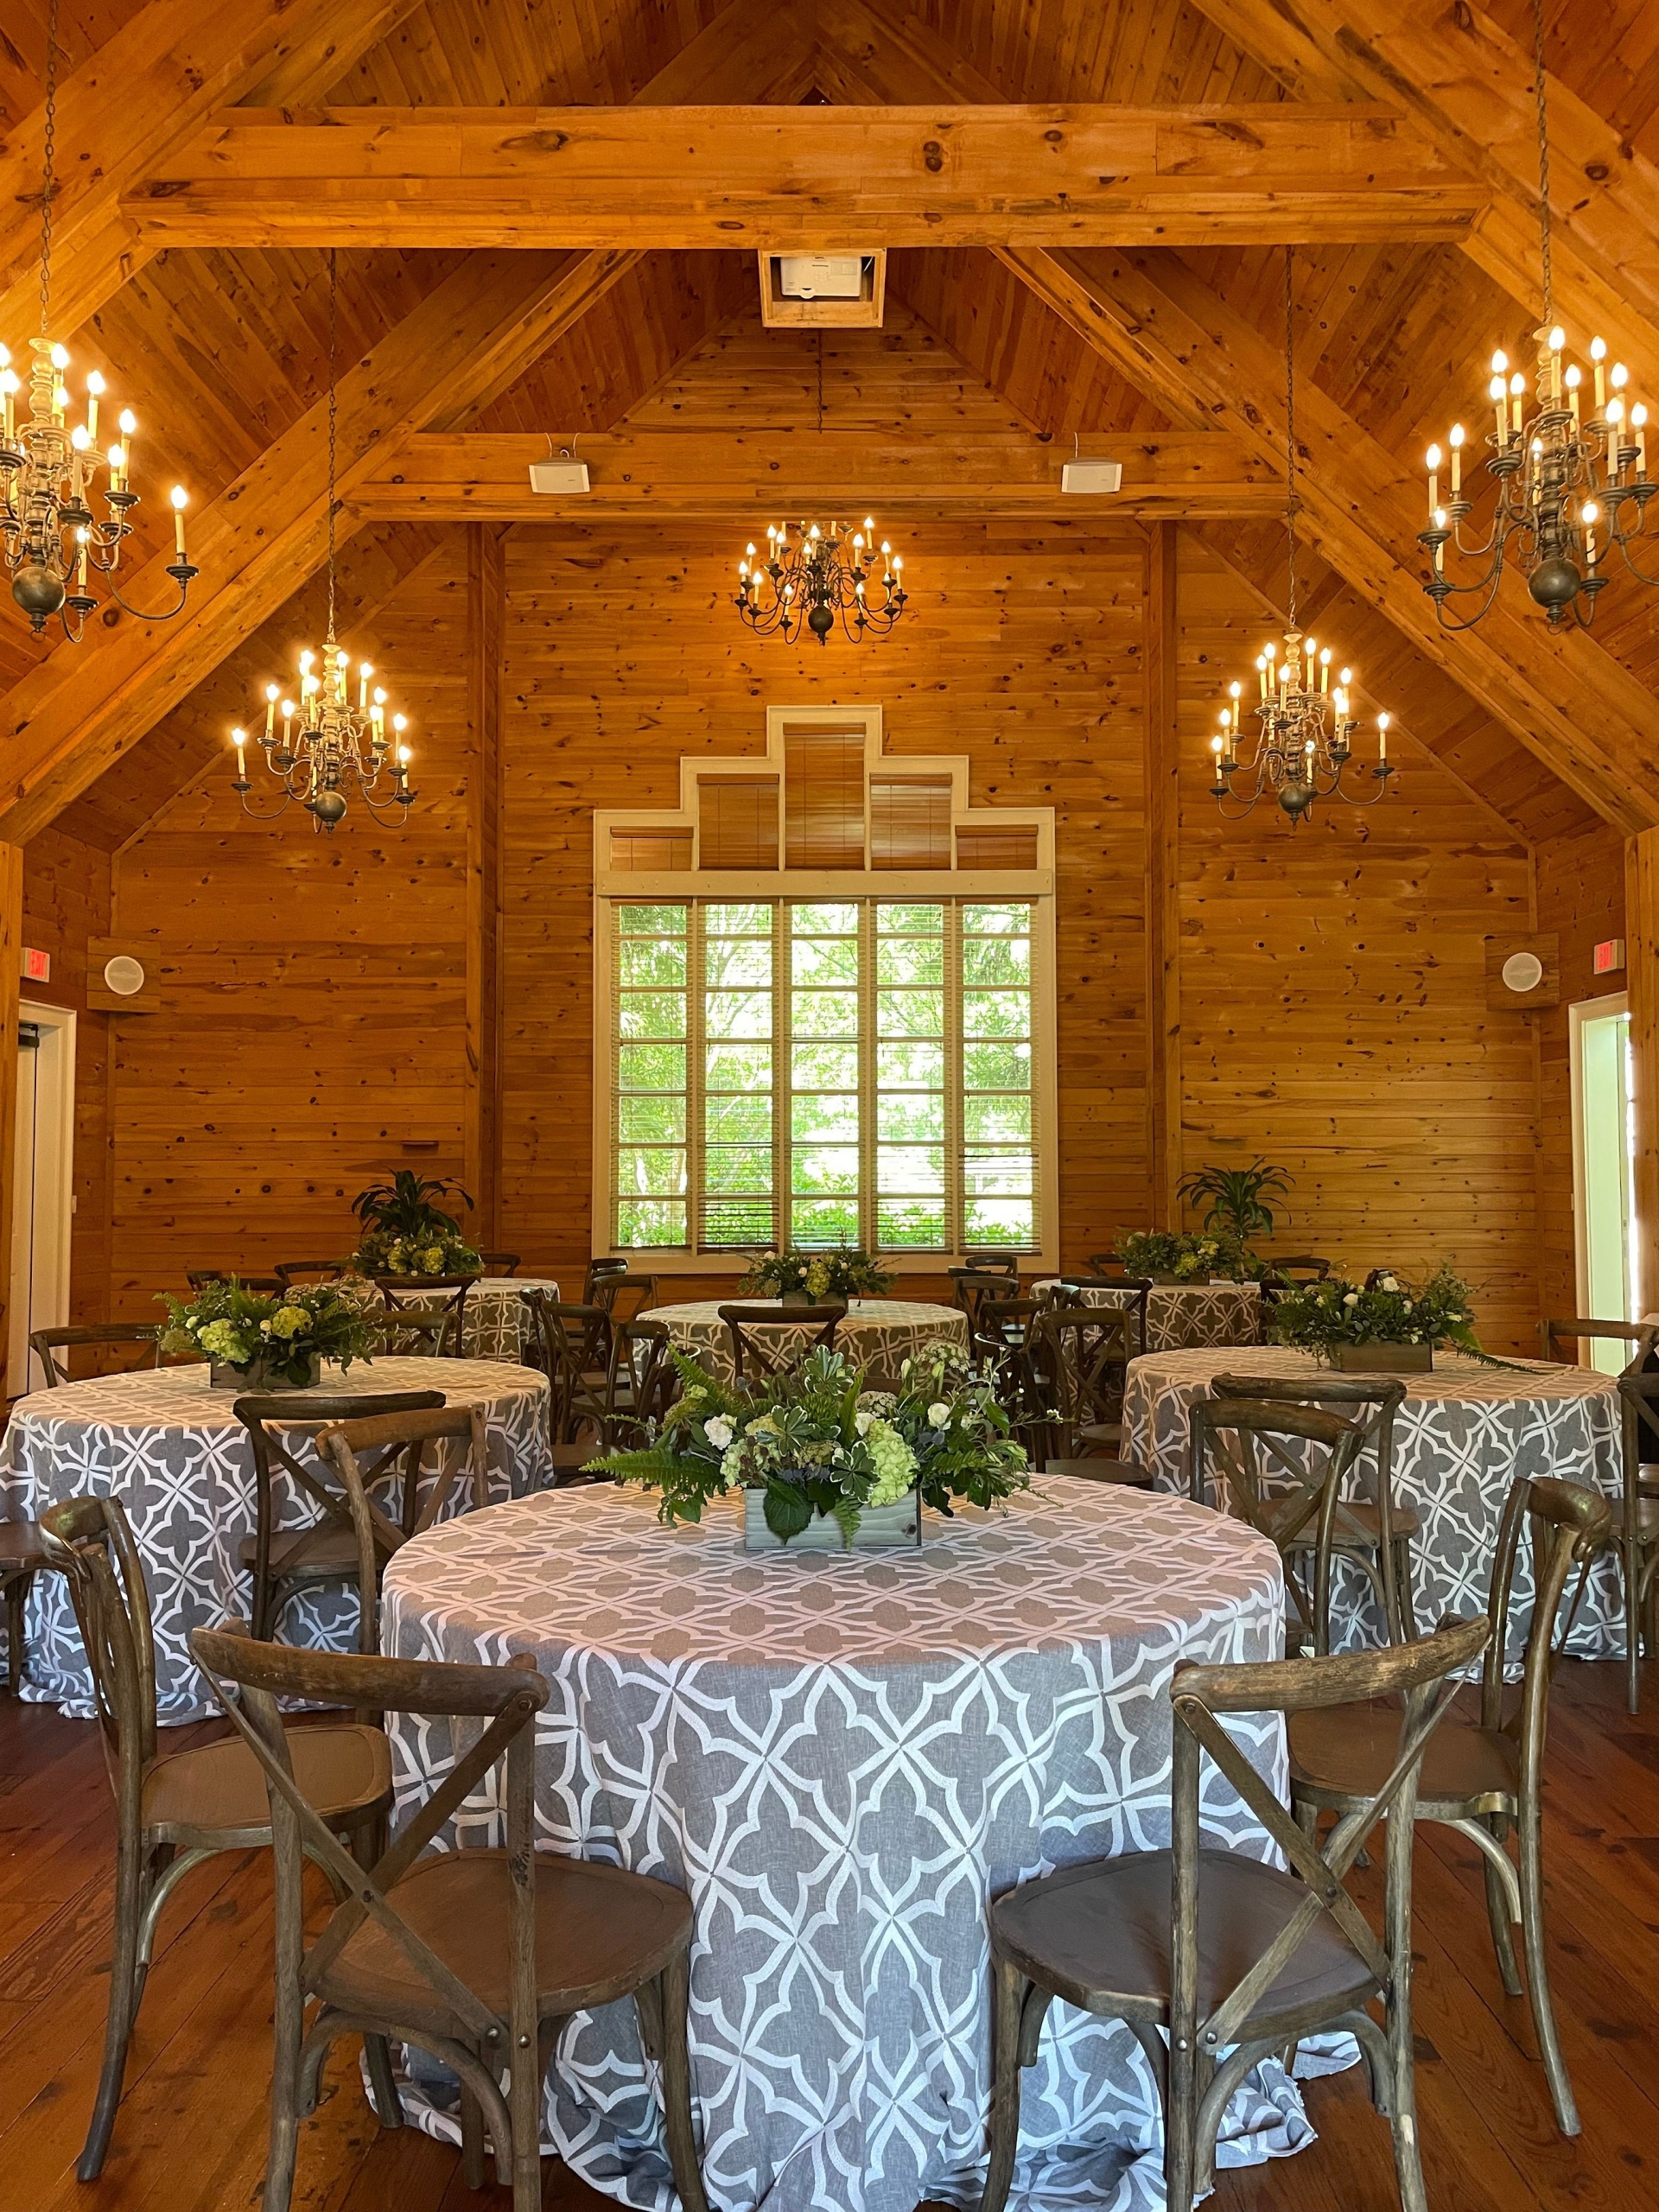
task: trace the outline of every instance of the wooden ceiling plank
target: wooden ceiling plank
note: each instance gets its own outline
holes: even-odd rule
[[[1398,129],[1392,109],[1347,105],[1318,111],[1280,103],[1213,109],[1083,105],[898,107],[677,106],[671,130],[636,108],[224,110],[123,200],[143,238],[169,245],[340,244],[473,248],[783,246],[1190,244],[1388,238],[1460,242],[1487,204],[1488,192]]]
[[[1124,467],[1120,494],[1083,497],[1061,491],[1065,448],[1039,436],[882,437],[849,428],[806,434],[650,429],[630,425],[608,434],[582,435],[580,455],[590,467],[590,492],[561,499],[530,489],[529,464],[547,457],[544,436],[503,431],[413,437],[355,486],[346,502],[354,516],[378,519],[591,520],[665,514],[746,517],[777,507],[1000,515],[1110,521],[1127,517],[1272,515],[1283,500],[1279,471],[1221,432],[1130,435],[1093,441]]]
[[[152,0],[60,83],[58,97],[59,177],[54,200],[53,312],[54,333],[74,330],[89,319],[156,249],[135,236],[119,207],[121,196],[196,130],[211,113],[244,99],[305,102],[321,98],[356,57],[385,35],[415,0]],[[0,162],[0,332],[22,333],[36,327],[40,210],[44,125],[43,105],[5,139]]]

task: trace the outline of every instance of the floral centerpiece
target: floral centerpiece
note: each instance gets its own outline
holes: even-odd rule
[[[1128,1273],[1163,1282],[1205,1284],[1216,1276],[1235,1281],[1248,1279],[1253,1271],[1252,1258],[1237,1236],[1219,1226],[1198,1233],[1158,1230],[1122,1233],[1112,1248]]]
[[[740,1296],[778,1297],[786,1302],[810,1303],[823,1299],[839,1300],[885,1294],[893,1281],[862,1249],[844,1246],[817,1250],[791,1247],[766,1253],[754,1259],[738,1287]]]
[[[483,1271],[481,1255],[467,1240],[455,1217],[435,1202],[453,1193],[470,1209],[474,1201],[454,1178],[422,1179],[408,1169],[399,1169],[390,1184],[372,1185],[359,1193],[353,1206],[361,1225],[359,1243],[349,1263],[361,1277],[426,1277],[475,1274]]]
[[[1418,1287],[1386,1271],[1376,1274],[1369,1289],[1338,1278],[1313,1283],[1281,1295],[1271,1310],[1270,1330],[1276,1341],[1310,1351],[1325,1364],[1356,1371],[1423,1371],[1432,1368],[1433,1349],[1450,1345],[1487,1365],[1506,1365],[1483,1351],[1474,1332],[1471,1288],[1444,1262]]]
[[[207,1282],[192,1299],[182,1300],[163,1294],[168,1316],[161,1346],[167,1351],[205,1354],[212,1363],[211,1386],[216,1388],[278,1390],[302,1389],[316,1382],[324,1358],[347,1368],[354,1358],[369,1359],[370,1329],[361,1301],[332,1284],[296,1287],[279,1295],[250,1291],[233,1278]]]
[[[684,1389],[646,1446],[597,1459],[591,1467],[660,1491],[659,1519],[697,1522],[709,1501],[734,1491],[745,1493],[747,1548],[772,1548],[803,1538],[804,1548],[880,1548],[919,1542],[919,1503],[950,1516],[958,1498],[986,1508],[1028,1484],[1027,1458],[996,1396],[995,1372],[973,1367],[955,1347],[939,1343],[904,1363],[899,1393],[866,1390],[862,1374],[843,1355],[819,1346],[794,1368],[754,1391],[721,1382],[682,1352],[671,1352]]]

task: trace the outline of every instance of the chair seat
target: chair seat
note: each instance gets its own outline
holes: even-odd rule
[[[1399,1705],[1383,1701],[1306,1711],[1290,1716],[1288,1736],[1293,1787],[1363,1801],[1372,1795],[1389,1773],[1397,1757],[1402,1713]],[[1497,1801],[1514,1799],[1519,1791],[1519,1750],[1515,1739],[1500,1731],[1481,1728],[1449,1713],[1428,1740],[1420,1776],[1419,1804],[1423,1817],[1457,1818],[1473,1811],[1497,1809]]]
[[[1339,1503],[1333,1527],[1333,1548],[1379,1546],[1381,1540],[1380,1509],[1372,1502],[1343,1499]],[[1418,1514],[1410,1508],[1396,1504],[1390,1516],[1393,1534],[1397,1539],[1416,1536],[1421,1526]],[[1311,1524],[1289,1542],[1288,1549],[1313,1549],[1317,1541],[1317,1533]]]
[[[1077,1425],[1075,1433],[1079,1443],[1084,1446],[1116,1446],[1123,1441],[1126,1432],[1122,1423],[1090,1422]]]
[[[1011,1956],[1030,1979],[1087,2010],[1158,2018],[1166,2016],[1171,1980],[1172,1853],[1161,1849],[1089,1863],[1024,1885],[992,1904],[993,1945]],[[1206,1848],[1198,1853],[1198,2013],[1205,2018],[1274,1940],[1308,1894],[1300,1880],[1238,1853]],[[1377,1987],[1370,1972],[1326,1913],[1321,1915],[1248,2018],[1246,2033],[1269,2032],[1279,2017],[1311,2004],[1337,2012],[1364,2003]]]
[[[165,1756],[150,1770],[143,1783],[141,1819],[144,1828],[174,1827],[238,1833],[268,1840],[270,1821],[264,1772],[239,1736]],[[342,1723],[290,1727],[287,1739],[298,1786],[326,1821],[345,1820],[389,1802],[392,1784],[389,1740],[381,1730],[358,1723]]]
[[[690,1942],[693,1912],[689,1897],[668,1884],[616,1868],[553,1853],[536,1853],[536,1980],[543,2018],[613,2003],[653,1978]],[[503,1850],[467,1848],[418,1861],[387,1898],[399,1917],[500,2018],[509,2012],[509,1882],[507,1853]],[[369,1920],[353,1936],[318,1985],[319,1994],[330,2005],[446,2033],[453,2017],[392,1936]]]
[[[313,1528],[273,1533],[270,1555],[270,1572],[274,1578],[296,1577],[321,1580],[356,1576],[359,1555],[354,1530],[336,1525],[317,1531]],[[257,1541],[251,1535],[239,1542],[238,1555],[242,1567],[253,1567]]]
[[[1050,1459],[1045,1462],[1044,1472],[1098,1483],[1149,1490],[1154,1486],[1151,1471],[1120,1459],[1102,1456],[1073,1459]]]
[[[39,1524],[30,1520],[0,1520],[0,1573],[9,1573],[40,1567],[47,1563]]]

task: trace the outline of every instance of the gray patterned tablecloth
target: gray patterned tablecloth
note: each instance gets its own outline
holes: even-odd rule
[[[249,1581],[237,1560],[238,1543],[255,1529],[255,1474],[245,1433],[232,1414],[236,1393],[209,1389],[205,1363],[103,1377],[32,1395],[16,1405],[0,1446],[0,1512],[33,1519],[47,1506],[78,1495],[118,1495],[135,1530],[154,1615],[158,1711],[164,1722],[183,1722],[218,1711],[188,1650],[189,1630],[250,1610]],[[325,1376],[323,1391],[370,1394],[436,1389],[448,1404],[485,1407],[492,1495],[505,1499],[539,1486],[549,1474],[545,1377],[530,1368],[474,1360],[390,1357]],[[62,1578],[49,1573],[37,1578],[28,1611],[26,1697],[58,1703],[82,1718],[93,1709],[85,1655]],[[276,1624],[282,1640],[315,1648],[355,1649],[358,1616],[354,1587],[321,1584],[289,1603]],[[280,1527],[304,1525],[315,1513],[281,1471],[274,1485]],[[309,1393],[291,1394],[297,1416]]]
[[[1498,1523],[1508,1491],[1516,1475],[1560,1477],[1618,1497],[1622,1488],[1618,1405],[1613,1377],[1587,1369],[1519,1363],[1502,1369],[1437,1351],[1432,1373],[1403,1376],[1408,1393],[1395,1423],[1395,1495],[1421,1516],[1421,1530],[1414,1545],[1414,1602],[1419,1628],[1432,1627],[1446,1611],[1468,1616],[1486,1608]],[[1324,1373],[1307,1352],[1276,1345],[1229,1352],[1198,1351],[1147,1356],[1131,1363],[1125,1398],[1126,1457],[1151,1468],[1160,1488],[1188,1491],[1189,1410],[1220,1372],[1289,1376]],[[1580,1657],[1622,1656],[1624,1648],[1618,1567],[1610,1551],[1592,1568],[1567,1649]],[[1333,1646],[1349,1649],[1382,1641],[1381,1617],[1363,1580],[1339,1562],[1333,1585]],[[1518,1658],[1532,1585],[1529,1557],[1524,1544],[1517,1575],[1510,1658]],[[1374,1463],[1369,1452],[1360,1464],[1361,1487],[1367,1490]]]
[[[1262,1329],[1260,1286],[1251,1282],[1198,1285],[1154,1285],[1148,1296],[1147,1323],[1147,1352],[1211,1346],[1254,1346],[1261,1341]],[[1117,1305],[1128,1303],[1132,1295],[1104,1288],[1081,1293],[1084,1304]],[[1046,1296],[1060,1289],[1060,1279],[1044,1279],[1030,1286],[1033,1296]]]
[[[835,1347],[867,1370],[867,1388],[896,1390],[903,1362],[926,1344],[944,1338],[965,1353],[969,1345],[966,1315],[957,1307],[880,1298],[851,1300],[836,1332]],[[727,1325],[718,1319],[720,1306],[732,1304],[771,1307],[785,1317],[788,1311],[779,1300],[734,1298],[662,1306],[642,1317],[666,1323],[676,1344],[700,1359],[721,1380],[731,1381],[733,1371]],[[804,1327],[798,1333],[802,1350],[809,1344],[815,1332]],[[776,1338],[768,1332],[768,1349],[775,1348]]]
[[[484,1277],[468,1289],[463,1312],[463,1354],[468,1358],[518,1363],[529,1339],[526,1325],[530,1318],[518,1296],[522,1289],[541,1289],[556,1302],[560,1295],[558,1284],[550,1279]],[[408,1293],[400,1294],[401,1303],[413,1302]]]
[[[537,1823],[542,1845],[620,1863],[688,1889],[696,1910],[690,2012],[695,2101],[711,2202],[734,2212],[909,2212],[924,2197],[972,2205],[982,2186],[990,2024],[985,1912],[990,1895],[1060,1865],[1167,1843],[1172,1719],[1166,1693],[1176,1660],[1236,1661],[1279,1656],[1283,1584],[1273,1548],[1205,1509],[1176,1500],[1052,1479],[995,1516],[926,1516],[924,1548],[912,1555],[744,1554],[737,1500],[719,1500],[702,1527],[660,1527],[650,1496],[615,1488],[553,1493],[457,1522],[404,1548],[386,1575],[382,1637],[389,1653],[474,1662],[531,1652],[554,1693],[538,1724]],[[1162,2205],[1161,2123],[1142,2053],[1121,2028],[1057,2005],[1024,2088],[1020,2211],[1147,2212]],[[605,2194],[649,2212],[676,2206],[630,2007],[619,2005],[572,2024],[553,2067],[543,2126],[559,2155]],[[1273,2061],[1247,2083],[1227,2123],[1224,2164],[1294,2151],[1311,2137],[1295,2087]],[[392,1719],[401,1815],[429,1796],[451,1758],[447,1722]],[[1261,1851],[1266,1838],[1207,1764],[1206,1824]],[[1282,1738],[1276,1715],[1238,1723],[1250,1755],[1283,1787]],[[497,1804],[483,1795],[448,1840],[463,1846],[496,1841]],[[414,2099],[423,2126],[452,2134],[442,2110]]]

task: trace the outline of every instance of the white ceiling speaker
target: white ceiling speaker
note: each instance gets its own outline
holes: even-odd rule
[[[590,488],[588,465],[567,455],[529,464],[529,475],[532,492],[539,494],[568,496],[587,493]]]
[[[1122,465],[1116,461],[1076,459],[1062,465],[1062,490],[1064,493],[1092,495],[1116,494],[1122,489]]]
[[[787,255],[778,257],[779,289],[785,297],[805,300],[818,298],[858,299],[861,294],[863,256],[853,255]]]
[[[107,960],[103,971],[103,979],[107,988],[115,995],[124,997],[135,996],[143,988],[147,979],[145,969],[137,958],[127,955],[117,955]]]
[[[1529,951],[1519,951],[1509,956],[1501,969],[1503,982],[1510,991],[1522,995],[1533,991],[1543,978],[1544,965],[1536,954]]]

